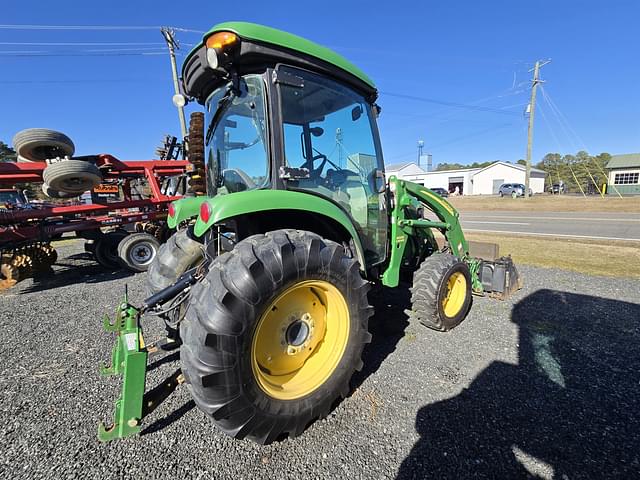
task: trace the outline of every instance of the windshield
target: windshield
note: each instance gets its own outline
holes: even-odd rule
[[[265,119],[265,104],[263,79],[261,75],[247,75],[239,79],[239,91],[235,91],[230,83],[214,91],[209,98],[206,105],[208,126],[205,140],[208,154],[207,167],[207,183],[209,195],[238,192],[268,186],[269,168],[267,145],[267,127]]]

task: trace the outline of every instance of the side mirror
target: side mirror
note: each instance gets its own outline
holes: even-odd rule
[[[386,190],[386,180],[385,176],[384,171],[380,169],[376,169],[375,172],[375,181],[377,193],[384,193]]]
[[[323,129],[320,127],[312,127],[311,129],[310,127],[310,132],[313,136],[318,137],[319,137],[324,134],[324,129]]]
[[[358,105],[354,107],[351,112],[352,121],[357,121],[361,116],[363,112],[362,106]]]

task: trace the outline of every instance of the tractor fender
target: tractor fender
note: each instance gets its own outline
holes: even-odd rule
[[[228,219],[248,214],[259,212],[285,210],[296,210],[315,213],[326,217],[339,223],[348,233],[352,239],[356,249],[355,253],[362,270],[366,268],[363,248],[358,234],[352,220],[342,209],[328,200],[307,193],[285,190],[251,190],[213,197],[199,197],[204,199],[198,206],[199,211],[201,203],[208,202],[209,217],[206,222],[199,214],[194,228],[194,235],[199,238],[214,225]]]
[[[209,197],[202,196],[197,197],[186,197],[171,203],[173,215],[168,215],[167,220],[168,227],[174,229],[183,221],[198,215],[201,204]]]

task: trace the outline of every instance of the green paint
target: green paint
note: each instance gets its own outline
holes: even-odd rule
[[[183,221],[198,215],[201,204],[209,197],[200,196],[198,197],[188,197],[172,202],[175,210],[175,213],[173,217],[168,216],[167,221],[168,227],[174,229]]]
[[[215,25],[211,30],[204,34],[202,42],[195,47],[188,55],[183,64],[187,64],[189,59],[204,43],[209,36],[218,31],[230,31],[242,38],[254,41],[271,44],[318,58],[339,68],[356,77],[371,87],[375,88],[373,81],[359,68],[342,56],[327,48],[293,34],[265,26],[246,22],[226,22]]]
[[[439,229],[445,236],[454,255],[469,262],[469,249],[460,225],[458,212],[444,199],[425,187],[414,183],[398,179],[393,175],[388,181],[394,192],[395,203],[391,214],[390,255],[387,269],[383,273],[382,282],[385,286],[394,287],[398,286],[400,270],[404,257],[409,236],[418,235],[433,228]],[[416,206],[416,201],[423,205],[430,210],[439,218],[440,222],[436,222],[422,219],[414,219],[406,218],[407,208]]]
[[[481,260],[476,258],[467,258],[467,263],[469,266],[471,278],[473,292],[477,294],[484,294],[484,288],[482,283],[480,279],[480,272]]]
[[[459,214],[452,205],[447,202],[446,200],[422,185],[404,181],[404,186],[406,192],[418,200],[428,208],[443,222],[449,224],[449,227],[443,232],[451,248],[453,254],[462,259],[468,257],[469,253],[468,245],[459,222]]]
[[[139,322],[139,311],[128,304],[125,297],[123,303],[117,308],[115,321],[111,323],[107,317],[104,322],[104,329],[111,333],[116,333],[117,337],[112,353],[111,366],[102,366],[101,375],[123,375],[123,384],[121,396],[115,403],[113,422],[108,428],[100,422],[98,430],[98,439],[103,442],[125,437],[139,433],[142,416],[147,362],[147,353],[141,344],[142,334]]]
[[[194,227],[194,234],[199,237],[214,225],[227,219],[256,212],[271,211],[277,216],[279,210],[296,210],[315,213],[328,217],[342,225],[353,239],[357,250],[356,254],[362,269],[366,268],[362,246],[357,232],[350,218],[338,207],[329,201],[307,193],[283,190],[253,190],[206,198],[211,210],[211,215],[208,222],[203,221],[199,216]]]

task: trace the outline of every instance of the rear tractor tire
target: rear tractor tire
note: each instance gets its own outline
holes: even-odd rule
[[[471,303],[471,275],[467,264],[450,254],[435,253],[424,260],[414,275],[413,285],[411,289],[411,298],[413,314],[422,324],[429,328],[440,331],[448,331],[455,327],[463,321],[469,310]]]
[[[255,235],[239,242],[232,251],[221,255],[212,261],[206,278],[194,286],[191,301],[180,330],[183,342],[181,353],[182,370],[195,403],[222,431],[235,438],[247,438],[264,445],[286,435],[297,436],[314,420],[327,416],[336,400],[349,394],[351,376],[362,367],[361,352],[372,336],[368,333],[368,320],[373,310],[367,299],[369,285],[361,276],[357,261],[345,255],[343,246],[312,233],[293,230],[278,230],[262,235]]]

